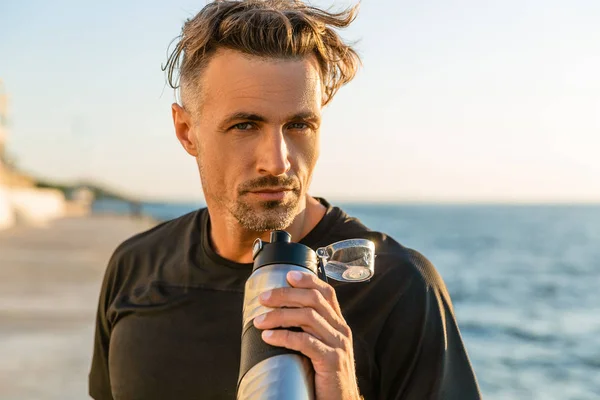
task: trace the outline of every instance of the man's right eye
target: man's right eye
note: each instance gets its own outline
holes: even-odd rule
[[[241,130],[249,130],[253,128],[253,124],[248,122],[244,122],[246,123],[240,123],[233,126],[232,129]]]

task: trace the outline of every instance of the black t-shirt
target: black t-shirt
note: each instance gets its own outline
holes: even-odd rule
[[[89,378],[89,394],[96,399],[235,399],[240,357],[244,284],[251,272],[252,264],[239,264],[220,257],[211,247],[208,236],[210,222],[207,210],[202,209],[156,226],[125,241],[114,252],[109,262],[101,289],[97,316],[93,356]],[[403,246],[385,234],[369,230],[359,220],[319,199],[327,208],[325,216],[300,243],[315,249],[343,239],[364,238],[373,241],[376,247],[375,275],[369,282],[357,283],[329,282],[335,289],[345,319],[352,330],[359,390],[365,399],[480,399],[479,390],[458,329],[449,295],[441,278],[431,263],[419,253]]]

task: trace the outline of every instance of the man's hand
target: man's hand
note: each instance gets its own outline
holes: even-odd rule
[[[343,317],[333,288],[312,274],[293,271],[286,276],[292,288],[280,288],[265,292],[260,297],[260,302],[265,306],[276,309],[254,319],[255,327],[263,330],[262,335],[263,340],[270,345],[283,347],[301,352],[311,359],[315,372],[315,388],[317,400],[356,400],[360,399],[356,378],[353,349],[352,334],[350,329]],[[277,327],[300,327],[305,332],[296,332],[284,329],[278,330],[269,330]]]

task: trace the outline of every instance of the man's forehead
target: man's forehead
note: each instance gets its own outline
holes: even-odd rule
[[[297,62],[310,64],[318,70],[320,67],[316,56],[312,53],[304,56],[291,57],[279,56],[267,56],[247,53],[233,49],[223,48],[218,48],[211,56],[208,65],[222,62],[226,65],[230,65],[233,63],[239,63],[258,64],[265,63],[279,65],[283,65]]]
[[[219,106],[229,109],[234,108],[251,112],[258,112],[262,108],[271,108],[275,105],[284,113],[288,113],[310,110],[315,113],[320,111],[322,100],[322,83],[316,60],[310,57],[299,59],[274,59],[249,56],[233,51],[217,54],[203,72],[202,77],[197,89],[202,92],[203,107]]]
[[[233,86],[245,86],[249,88],[261,84],[266,87],[270,85],[275,86],[280,86],[285,89],[303,84],[312,86],[321,82],[320,69],[316,57],[310,56],[299,58],[272,58],[253,56],[230,50],[224,50],[216,53],[209,62],[202,75],[202,82],[204,86],[217,84],[224,87]]]

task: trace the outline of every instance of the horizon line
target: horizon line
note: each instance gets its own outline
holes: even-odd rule
[[[491,199],[477,199],[469,200],[447,199],[418,199],[400,198],[396,199],[390,198],[362,198],[327,196],[312,196],[326,199],[331,204],[336,203],[350,205],[385,205],[434,206],[438,205],[445,206],[495,206],[493,205],[503,206],[600,206],[600,199],[517,199],[513,200]],[[153,204],[191,205],[193,204],[206,205],[205,199],[183,199],[152,197],[140,198],[142,203]]]

